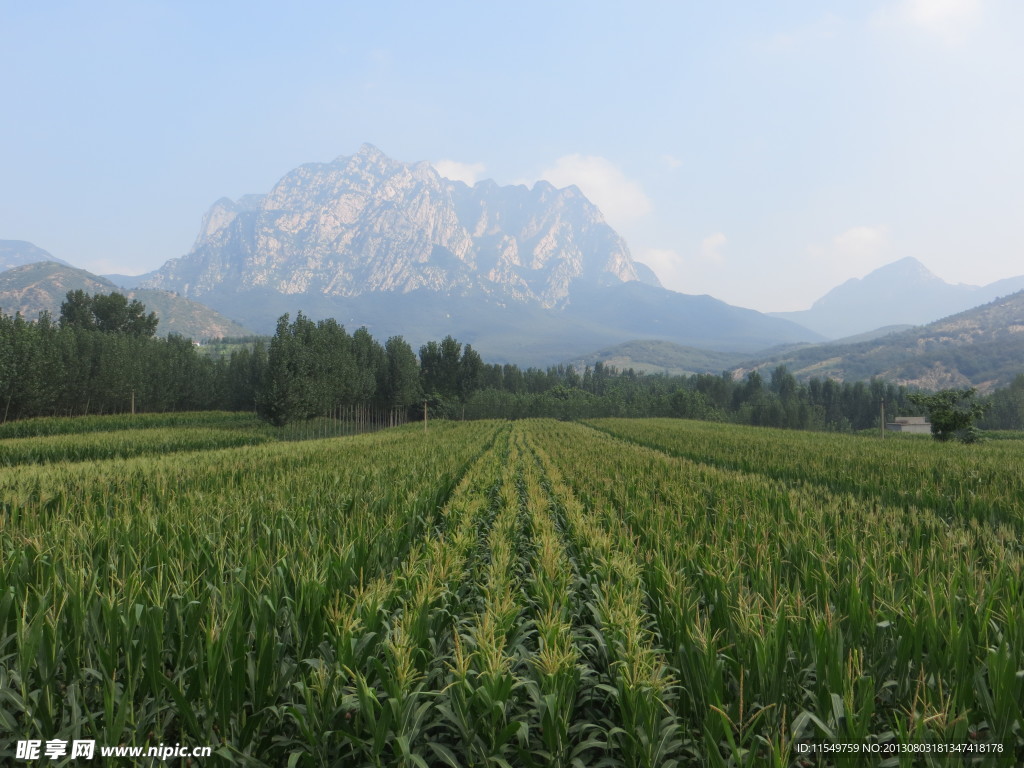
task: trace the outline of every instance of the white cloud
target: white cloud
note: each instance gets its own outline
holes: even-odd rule
[[[636,259],[652,269],[666,288],[682,292],[693,292],[697,284],[703,285],[721,276],[724,257],[723,250],[727,243],[727,238],[722,232],[716,232],[704,238],[691,256],[684,256],[675,250],[652,248],[641,251]]]
[[[651,209],[650,199],[638,184],[630,180],[612,163],[603,157],[574,154],[559,158],[554,165],[541,173],[539,177],[558,187],[576,185],[601,211],[612,226],[617,227],[637,220],[648,214]]]
[[[948,42],[956,42],[962,35],[968,25],[977,20],[983,9],[982,0],[900,0],[883,5],[871,18],[876,24],[886,27],[908,27],[932,34]]]
[[[669,168],[675,170],[683,165],[683,161],[677,157],[671,154],[663,154],[661,157],[661,161]]]
[[[442,177],[452,180],[461,181],[471,186],[475,184],[481,175],[486,170],[486,166],[481,163],[465,163],[453,160],[445,159],[431,163]]]
[[[833,238],[832,244],[834,256],[843,262],[849,262],[872,263],[877,261],[886,244],[887,236],[884,229],[859,226],[845,231]]]
[[[701,241],[700,248],[700,257],[706,261],[717,262],[721,262],[724,257],[722,251],[727,242],[726,236],[722,232],[717,232],[706,237]]]
[[[932,28],[949,24],[958,23],[972,19],[980,10],[980,2],[976,0],[904,0],[901,4],[901,13],[907,21],[921,27]]]
[[[861,277],[891,261],[888,234],[883,227],[856,226],[838,234],[825,244],[815,244],[808,247],[809,265],[812,271],[809,282],[815,283],[820,294],[850,278]]]
[[[684,260],[676,251],[669,249],[647,249],[641,252],[637,260],[651,268],[665,287],[674,290],[680,290],[685,284],[685,265]]]
[[[807,309],[829,291],[852,278],[861,278],[872,271],[893,261],[888,233],[884,227],[873,227],[861,225],[849,228],[825,241],[808,245],[802,258],[798,257],[793,263],[781,267],[784,271],[776,274],[761,272],[764,289],[760,297],[747,298],[739,303],[764,311],[787,311]],[[776,286],[770,291],[767,286]]]

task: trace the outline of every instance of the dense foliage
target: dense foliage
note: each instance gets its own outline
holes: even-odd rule
[[[223,407],[224,385],[230,381],[232,372],[227,365],[217,365],[197,355],[190,340],[177,336],[160,339],[128,332],[110,332],[73,323],[58,325],[44,315],[34,323],[17,316],[0,316],[0,421],[38,416],[73,415],[151,411],[199,410]]]
[[[290,323],[288,315],[282,316],[270,344],[266,370],[255,393],[257,412],[271,423],[281,426],[290,422],[334,413],[343,408],[404,410],[419,399],[419,372],[414,353],[401,337],[392,337],[383,348],[363,327],[350,336],[334,319],[314,323],[299,312],[295,321]]]
[[[414,351],[398,336],[381,345],[363,328],[350,335],[332,320],[315,324],[300,314],[292,324],[285,315],[268,347],[261,339],[233,350],[227,357],[202,354],[194,342],[176,335],[154,339],[155,318],[136,302],[106,301],[69,293],[59,324],[44,315],[32,323],[19,316],[0,315],[0,423],[29,417],[122,413],[212,410],[257,411],[274,425],[336,413],[342,408],[363,413],[405,408],[419,399],[419,369]],[[96,319],[95,308],[100,307],[103,320]]]
[[[564,366],[522,372],[510,366],[486,366],[482,378],[485,387],[470,397],[466,413],[478,418],[497,417],[507,418],[546,417],[569,419],[609,416],[663,416],[788,428],[847,431],[878,427],[881,401],[885,399],[887,414],[913,412],[905,388],[879,381],[843,383],[828,379],[799,383],[782,365],[774,370],[767,381],[757,370],[738,380],[729,372],[688,376],[648,375],[615,371],[599,363],[582,373]]]
[[[148,337],[155,335],[158,319],[154,312],[147,313],[144,305],[138,300],[129,301],[124,295],[117,293],[90,295],[81,290],[74,290],[67,293],[65,301],[61,305],[60,325],[115,333],[123,333],[135,336]]]
[[[988,405],[988,409],[978,422],[979,426],[984,429],[1024,430],[1024,373],[1016,376],[1008,387],[996,391],[983,401]]]
[[[60,324],[43,315],[38,322],[0,315],[0,421],[42,416],[219,409],[256,412],[276,426],[314,418],[375,419],[381,425],[423,418],[425,408],[431,417],[468,419],[546,417],[562,419],[662,416],[798,429],[849,431],[878,428],[882,400],[888,417],[926,413],[926,406],[914,403],[906,389],[883,381],[847,382],[819,378],[801,383],[781,364],[768,374],[755,370],[740,379],[731,373],[679,376],[618,371],[599,362],[582,370],[562,365],[542,369],[485,363],[477,350],[450,337],[421,346],[418,356],[400,336],[381,344],[363,327],[351,333],[333,320],[313,321],[299,313],[294,320],[283,315],[272,339],[237,339],[209,354],[183,337],[153,338],[142,305],[69,294]],[[1009,387],[982,401],[992,407],[979,425],[988,429],[1024,429],[1024,374]]]
[[[944,390],[933,394],[913,393],[909,396],[911,402],[927,411],[933,437],[941,443],[954,439],[967,443],[976,442],[979,434],[973,423],[988,411],[989,404],[975,401],[976,389],[972,389]]]

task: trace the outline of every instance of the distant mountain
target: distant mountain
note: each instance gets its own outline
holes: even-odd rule
[[[82,290],[90,294],[108,293],[117,289],[112,284],[88,272],[53,261],[45,261],[16,267],[0,273],[0,311],[9,316],[19,312],[26,318],[34,321],[42,311],[47,311],[55,319],[59,317],[61,304],[68,291]]]
[[[53,256],[44,250],[27,241],[11,240],[0,240],[0,273],[16,267],[43,261],[50,261],[69,266],[66,262]]]
[[[442,178],[429,163],[405,164],[391,159],[368,144],[355,155],[328,163],[306,164],[284,176],[268,195],[248,195],[237,202],[221,199],[207,213],[191,254],[166,263],[147,284],[197,297],[226,285],[237,291],[267,288],[285,295],[314,294],[347,298],[374,292],[410,292],[422,289],[459,294],[480,293],[518,301],[532,300],[548,308],[564,303],[574,280],[609,284],[639,277],[624,242],[575,186],[560,190],[545,182],[526,186],[501,187],[489,180],[470,186]]]
[[[153,277],[156,273],[155,270],[139,275],[127,275],[114,273],[100,275],[105,279],[119,286],[123,289],[129,290],[137,288]]]
[[[781,344],[822,339],[800,326],[781,319],[771,318],[753,310],[736,307],[707,295],[684,294],[634,281],[607,287],[577,286],[571,300],[559,316],[560,322],[575,322],[591,328],[600,328],[615,343],[640,339],[664,340],[687,346],[730,352],[747,352],[751,350],[762,350]]]
[[[798,378],[805,380],[812,377],[846,380],[865,380],[877,376],[899,383],[927,389],[976,386],[983,393],[1007,384],[1018,374],[1024,372],[1024,290],[926,325],[859,342],[844,344],[835,342],[791,348],[743,365],[739,372],[784,364]]]
[[[873,330],[833,340],[831,343],[836,344],[852,344],[870,341],[883,337],[910,330],[918,326],[906,324],[883,326]]]
[[[662,288],[651,270],[633,261],[625,242],[605,221],[599,210],[574,185],[561,190],[542,180],[531,188],[481,181],[473,186],[443,178],[427,163],[405,164],[366,144],[355,155],[303,166],[285,175],[268,194],[218,200],[205,216],[194,246],[186,256],[169,261],[143,284],[195,298],[261,332],[271,332],[280,313],[301,310],[312,318],[333,317],[349,326],[366,325],[379,339],[400,333],[414,344],[449,334],[475,345],[492,358],[530,364],[562,361],[580,352],[640,337],[663,339],[690,345],[751,351],[782,343],[821,339],[791,322],[730,306],[707,297],[683,295]]]
[[[637,279],[642,283],[656,287],[663,287],[655,272],[647,265],[640,262],[634,261],[634,266],[638,275]]]
[[[36,319],[41,311],[47,311],[55,319],[59,318],[61,305],[68,291],[83,290],[90,294],[120,292],[129,297],[140,301],[159,317],[158,334],[164,336],[174,332],[197,340],[220,337],[249,335],[251,331],[201,304],[164,291],[150,290],[123,291],[114,283],[86,271],[51,261],[47,261],[13,268],[0,273],[0,311],[10,316],[18,312],[28,319]]]
[[[918,260],[908,257],[877,269],[861,279],[854,278],[831,290],[809,309],[804,311],[769,313],[773,316],[790,320],[832,339],[854,335],[888,325],[922,325],[1009,294],[1024,289],[1024,276],[1005,279],[985,286],[976,286],[947,283],[933,274]]]
[[[638,372],[675,375],[692,375],[698,373],[711,373],[718,374],[739,364],[743,356],[736,353],[725,353],[683,346],[666,341],[636,340],[605,348],[585,356],[571,360],[569,364],[579,368],[586,366],[592,367],[598,362],[623,370],[633,369]]]

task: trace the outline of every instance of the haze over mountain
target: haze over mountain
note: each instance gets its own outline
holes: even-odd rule
[[[154,290],[124,290],[107,279],[56,261],[44,261],[16,267],[0,272],[0,311],[9,316],[19,312],[28,320],[34,320],[45,310],[56,320],[60,315],[60,307],[68,291],[81,290],[92,295],[119,292],[131,299],[137,299],[159,317],[158,335],[164,336],[173,333],[199,340],[218,337],[249,335],[251,331],[201,304],[164,291]]]
[[[67,262],[53,256],[46,251],[27,241],[13,240],[0,240],[0,272],[21,266],[38,262],[49,261],[69,266]]]
[[[985,387],[1000,379],[1000,363],[927,363],[928,353],[940,357],[964,341],[938,333],[921,342],[915,333],[876,333],[881,325],[900,331],[1024,287],[1024,276],[982,286],[948,285],[910,257],[833,288],[809,310],[768,316],[705,296],[693,296],[663,289],[652,271],[632,258],[627,245],[579,189],[539,182],[531,188],[480,181],[472,186],[442,177],[430,163],[402,163],[365,144],[355,155],[302,166],[285,175],[268,194],[218,200],[205,215],[192,251],[149,274],[112,281],[52,261],[10,268],[0,283],[0,309],[33,317],[43,308],[56,315],[65,292],[79,287],[93,294],[126,287],[161,316],[160,330],[200,338],[248,333],[246,326],[268,334],[283,312],[335,318],[350,328],[366,325],[379,338],[402,334],[414,345],[450,334],[477,347],[491,360],[535,364],[604,359],[617,366],[648,370],[719,370],[763,349],[842,335],[847,343],[799,348],[769,359],[789,361],[801,374],[854,378],[885,375],[922,386],[971,382]],[[964,357],[1001,358],[1003,344],[1016,345],[1015,321],[998,336],[992,323]],[[25,241],[0,241],[0,255],[12,264],[52,256]],[[894,355],[908,358],[903,368],[894,362]]]
[[[443,178],[430,163],[402,163],[365,144],[355,155],[304,165],[285,175],[268,194],[218,200],[206,214],[191,253],[168,262],[142,284],[198,299],[255,329],[270,333],[279,314],[301,310],[314,318],[331,316],[350,326],[366,325],[378,337],[401,334],[414,343],[451,334],[498,358],[533,363],[557,361],[590,349],[639,337],[664,339],[695,346],[751,351],[786,342],[806,341],[819,338],[794,323],[724,304],[710,297],[690,296],[662,289],[652,271],[634,262],[625,241],[606,223],[600,211],[574,186],[558,189],[543,180],[532,186],[500,186],[489,180],[472,185]]]
[[[744,355],[684,346],[665,341],[636,340],[608,347],[572,360],[568,364],[578,369],[588,366],[592,367],[598,362],[621,371],[630,370],[651,374],[690,375],[701,373],[719,374],[744,362]]]
[[[854,381],[880,377],[888,381],[926,389],[977,387],[983,394],[1009,384],[1021,370],[1021,362],[1024,358],[1024,290],[926,325],[855,343],[830,343],[802,346],[780,351],[765,358],[744,364],[739,373],[755,368],[770,368],[783,363],[799,380],[814,377]]]
[[[285,295],[304,294],[349,297],[375,292],[410,292],[420,289],[463,295],[481,293],[515,301],[534,301],[547,308],[565,304],[573,280],[607,284],[639,278],[625,243],[604,221],[599,211],[574,186],[559,191],[547,183],[503,188],[488,180],[472,186],[442,178],[428,163],[406,164],[390,159],[372,145],[364,144],[357,154],[327,163],[306,164],[288,174],[266,195],[249,195],[235,202],[222,198],[207,212],[191,254],[168,262],[148,282],[152,287],[169,288],[197,297],[228,285],[235,291],[266,287]]]
[[[808,310],[770,313],[774,317],[784,318],[800,324],[828,338],[837,339],[871,331],[882,326],[897,325],[922,325],[1009,294],[1024,289],[1024,276],[1008,278],[983,286],[947,283],[932,273],[917,259],[907,257],[877,269],[864,277],[851,279],[829,291]]]

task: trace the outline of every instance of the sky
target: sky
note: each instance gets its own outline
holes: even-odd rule
[[[1024,45],[1024,4],[1016,0],[805,0],[724,2],[525,0],[514,2],[260,2],[0,0],[0,239],[27,240],[74,264],[98,273],[141,274],[189,251],[205,210],[219,198],[266,192],[291,168],[355,153],[365,141],[402,162],[430,161],[450,178],[580,186],[626,240],[635,259],[652,266],[666,287],[764,311],[804,310],[832,287],[903,257],[915,257],[946,281],[980,284],[1024,273]]]

